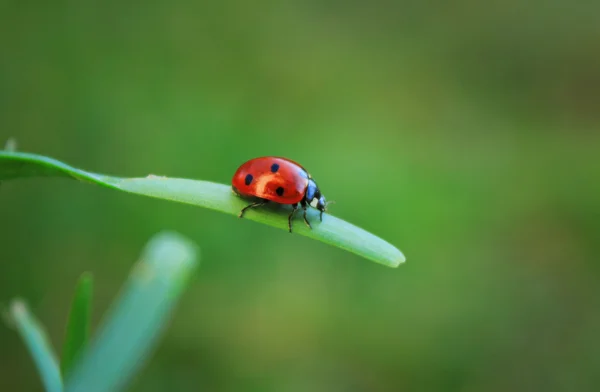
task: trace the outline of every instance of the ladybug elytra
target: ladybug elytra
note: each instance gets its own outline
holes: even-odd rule
[[[288,217],[288,226],[290,234],[292,231],[292,220],[299,203],[304,211],[304,222],[310,227],[306,211],[308,205],[320,211],[320,221],[326,209],[326,201],[313,178],[301,165],[289,159],[280,157],[258,157],[250,160],[242,164],[235,173],[232,179],[232,191],[242,197],[254,200],[253,202],[242,209],[239,214],[240,219],[246,210],[259,207],[271,202],[289,205],[293,208]]]

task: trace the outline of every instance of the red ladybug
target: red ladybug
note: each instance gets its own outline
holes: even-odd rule
[[[275,203],[292,205],[293,209],[288,218],[289,233],[292,233],[292,219],[298,207],[298,202],[304,210],[304,222],[311,227],[306,214],[307,205],[320,210],[320,221],[326,209],[326,202],[317,185],[308,172],[298,163],[282,157],[258,157],[250,160],[242,164],[235,173],[232,179],[232,190],[240,196],[254,201],[241,210],[239,215],[241,219],[247,209],[263,206],[270,201]]]

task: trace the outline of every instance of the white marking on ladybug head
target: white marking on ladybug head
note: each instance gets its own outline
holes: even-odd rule
[[[310,206],[314,208],[318,208],[317,207],[319,203],[319,199],[316,197],[314,197],[310,202]]]

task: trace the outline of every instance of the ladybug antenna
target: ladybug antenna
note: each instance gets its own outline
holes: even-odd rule
[[[326,207],[330,205],[331,204],[333,204],[337,203],[333,200],[329,201],[326,201],[326,205],[325,205]]]

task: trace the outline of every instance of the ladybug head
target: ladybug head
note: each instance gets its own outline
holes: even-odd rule
[[[320,211],[320,217],[322,221],[322,214],[326,211],[326,207],[327,203],[324,196],[321,193],[317,185],[314,180],[310,179],[307,188],[305,197],[310,206]]]

